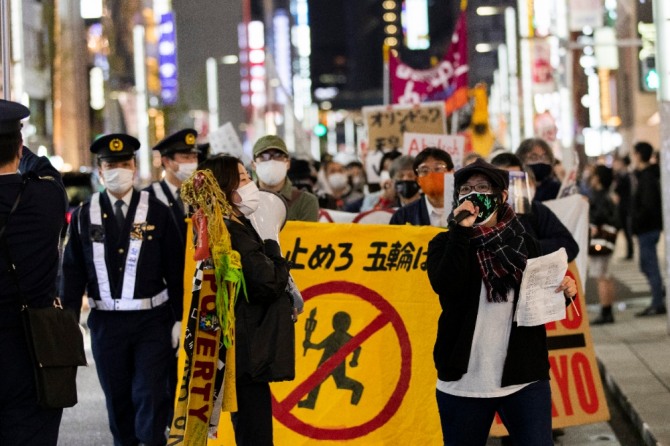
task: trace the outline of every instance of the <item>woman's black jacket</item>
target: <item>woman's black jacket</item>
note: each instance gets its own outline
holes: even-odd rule
[[[247,218],[239,217],[240,223],[225,219],[231,238],[232,248],[240,253],[243,273],[246,286],[246,295],[240,290],[235,309],[236,376],[258,381],[272,381],[270,362],[280,360],[294,361],[294,357],[280,358],[283,353],[292,354],[293,350],[288,348],[282,350],[280,342],[263,342],[262,346],[256,345],[259,336],[266,336],[258,331],[270,304],[281,298],[289,299],[285,292],[289,274],[288,262],[282,257],[278,243],[272,240],[262,241]],[[251,365],[263,363],[267,366],[260,369]],[[290,303],[286,303],[288,310],[290,311]],[[285,342],[293,342],[292,338]],[[290,319],[290,313],[285,316]]]
[[[430,242],[428,250],[427,267],[428,276],[433,290],[438,294],[442,312],[439,317],[437,335],[433,355],[439,379],[443,381],[455,381],[460,379],[467,371],[477,315],[482,282],[482,277],[477,261],[475,248],[470,244],[468,227],[454,226],[448,232],[440,233]],[[549,379],[549,365],[545,325],[530,327],[519,327],[513,321],[502,377],[501,386],[526,383],[538,380]],[[537,242],[529,234],[523,234],[530,258],[540,254]],[[519,291],[518,287],[515,291],[515,310]]]

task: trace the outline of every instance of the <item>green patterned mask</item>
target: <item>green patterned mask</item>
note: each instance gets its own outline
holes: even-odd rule
[[[479,208],[479,212],[473,225],[480,225],[486,222],[493,214],[497,209],[500,203],[500,198],[498,194],[488,193],[472,192],[464,196],[458,198],[459,205],[466,201],[471,201],[475,206]]]

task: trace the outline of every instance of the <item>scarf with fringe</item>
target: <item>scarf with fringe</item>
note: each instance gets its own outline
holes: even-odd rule
[[[525,230],[513,210],[508,204],[504,202],[498,214],[499,220],[493,227],[476,226],[471,228],[471,242],[476,248],[476,253],[479,265],[487,292],[487,298],[489,302],[506,302],[509,290],[514,289],[520,285],[522,276],[527,262],[528,255],[523,236]]]

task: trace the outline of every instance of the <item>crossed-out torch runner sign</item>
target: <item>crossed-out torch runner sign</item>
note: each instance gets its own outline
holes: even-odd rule
[[[341,311],[334,314],[332,323],[334,331],[322,341],[316,344],[311,342],[311,336],[317,325],[316,315],[317,307],[310,311],[309,317],[305,321],[305,339],[303,343],[303,355],[305,357],[308,349],[324,350],[318,366],[320,366],[354,337],[348,333],[351,323],[351,318],[348,313]],[[365,386],[358,381],[346,376],[346,363],[344,359],[324,380],[332,376],[338,389],[347,389],[352,391],[351,400],[351,405],[357,405],[361,398]],[[312,389],[304,399],[298,402],[298,408],[314,409],[322,381]],[[359,357],[362,347],[358,346],[353,353],[353,357],[349,364],[350,367],[357,367]]]

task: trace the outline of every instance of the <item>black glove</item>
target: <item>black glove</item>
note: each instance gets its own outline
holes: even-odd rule
[[[281,250],[279,244],[274,240],[270,239],[266,239],[265,241],[264,239],[264,250],[265,254],[269,257],[282,257],[281,252]]]

